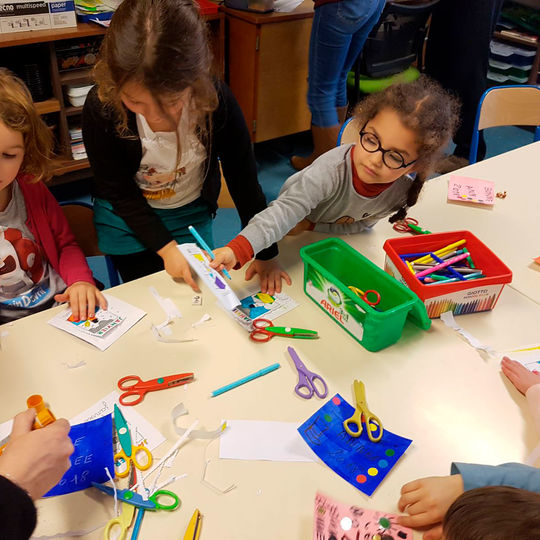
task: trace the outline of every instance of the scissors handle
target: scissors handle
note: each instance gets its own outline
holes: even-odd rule
[[[252,323],[253,328],[257,330],[263,330],[269,327],[273,326],[273,325],[272,321],[262,318],[261,318],[254,320]]]
[[[347,419],[343,422],[343,426],[347,434],[355,438],[360,436],[363,430],[363,427],[361,421],[361,411],[356,411],[351,417]],[[351,428],[354,426],[354,430]]]
[[[174,493],[170,491],[166,490],[158,490],[151,496],[149,498],[155,505],[157,510],[163,510],[170,511],[174,510],[179,507],[181,503],[179,497]],[[165,497],[172,498],[172,503],[167,505],[168,504],[160,504],[159,499]]]
[[[370,413],[364,416],[367,430],[367,436],[371,442],[377,442],[381,440],[384,431],[380,419],[376,416]],[[377,432],[376,436],[373,434]]]
[[[110,520],[107,524],[105,528],[103,536],[104,540],[111,540],[114,538],[117,540],[124,540],[126,536],[127,529],[122,522],[121,517],[117,517]],[[120,527],[120,535],[113,535],[111,530],[117,526]]]
[[[250,339],[257,342],[268,342],[274,335],[270,333],[263,329],[254,329],[250,334]]]
[[[153,459],[152,455],[146,446],[134,446],[132,449],[132,461],[136,468],[143,471],[147,470],[152,465]],[[138,459],[138,454],[141,452],[146,455],[146,463],[141,464]]]
[[[375,290],[366,290],[362,298],[367,304],[371,306],[375,306],[379,304],[381,300],[381,297],[379,292]],[[369,294],[374,294],[376,299],[372,300],[371,301],[368,297]]]
[[[139,376],[135,375],[129,375],[124,377],[123,377],[118,381],[117,385],[120,390],[127,391],[132,389],[139,384],[143,382]],[[133,381],[132,383],[129,381]]]
[[[140,403],[143,399],[148,390],[129,390],[120,395],[119,400],[119,404],[126,406],[132,406]],[[134,397],[134,399],[130,398]]]

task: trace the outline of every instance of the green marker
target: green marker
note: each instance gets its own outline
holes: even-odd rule
[[[407,226],[414,231],[420,234],[432,234],[431,231],[424,229],[416,225],[409,223],[407,223]]]

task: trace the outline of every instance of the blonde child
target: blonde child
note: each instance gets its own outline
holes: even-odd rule
[[[394,85],[380,93],[369,96],[358,105],[354,114],[357,124],[360,128],[358,144],[342,145],[327,152],[308,167],[290,177],[285,183],[277,199],[250,221],[247,227],[225,247],[216,250],[212,267],[220,269],[240,268],[252,258],[253,254],[277,241],[287,234],[296,234],[308,230],[340,234],[355,233],[370,229],[377,221],[390,215],[391,222],[405,218],[408,209],[416,203],[423,185],[435,162],[451,137],[457,123],[457,103],[439,85],[424,76],[414,82]]]
[[[417,528],[427,528],[423,536],[423,540],[439,540],[446,537],[443,533],[443,520],[446,522],[445,514],[458,498],[472,490],[477,491],[481,488],[492,486],[507,486],[530,492],[540,493],[540,469],[519,463],[507,463],[496,466],[459,463],[452,463],[450,476],[428,477],[415,480],[403,486],[398,504],[398,510],[408,512],[408,516],[402,516],[398,519],[402,525]],[[502,371],[520,393],[526,396],[538,432],[540,435],[540,373],[530,371],[519,363],[504,356],[501,365]],[[475,500],[479,505],[483,505],[482,497],[471,496],[464,499],[470,513]],[[447,540],[466,540],[452,531]],[[503,492],[510,503],[513,497],[522,497],[512,492]],[[496,492],[486,494],[496,501],[502,496]],[[458,512],[451,520],[453,530],[457,519]],[[495,539],[506,538],[502,535],[489,537]],[[469,538],[488,538],[486,535]],[[535,497],[531,494],[525,496],[530,499]],[[462,508],[462,501],[456,506]],[[493,524],[495,515],[491,515]],[[447,533],[445,523],[444,532]]]
[[[0,69],[0,322],[7,322],[50,307],[56,303],[68,302],[76,319],[94,315],[96,305],[106,308],[106,300],[96,287],[84,256],[79,247],[57,202],[42,181],[47,180],[51,176],[52,135],[35,110],[30,94],[22,82],[5,69]]]

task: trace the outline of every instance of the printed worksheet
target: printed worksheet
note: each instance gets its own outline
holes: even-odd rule
[[[146,315],[144,311],[109,295],[105,295],[108,303],[107,310],[97,308],[94,318],[78,321],[74,320],[71,309],[66,309],[53,317],[48,324],[65,331],[87,342],[104,351],[131,328],[135,324]]]

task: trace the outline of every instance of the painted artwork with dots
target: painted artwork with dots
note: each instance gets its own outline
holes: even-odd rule
[[[351,417],[354,411],[353,407],[338,393],[298,428],[299,433],[310,447],[323,462],[348,482],[370,497],[411,444],[412,440],[393,434],[385,428],[382,439],[378,442],[369,441],[365,429],[359,437],[352,437],[346,433],[343,427],[343,421]]]

